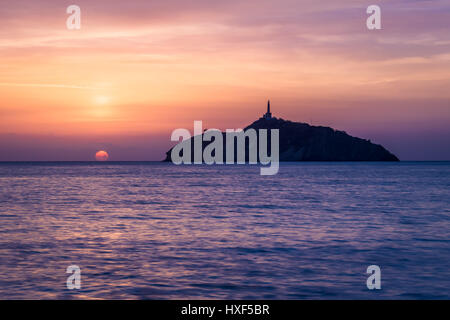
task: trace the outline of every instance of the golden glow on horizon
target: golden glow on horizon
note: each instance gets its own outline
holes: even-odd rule
[[[111,98],[107,96],[99,95],[97,96],[95,96],[94,99],[95,104],[100,105],[106,105],[111,102]]]

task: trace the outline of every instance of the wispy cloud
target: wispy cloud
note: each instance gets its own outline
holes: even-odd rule
[[[98,90],[99,88],[100,87],[96,87],[77,85],[57,84],[50,84],[30,83],[10,83],[0,82],[0,86],[21,87],[26,87],[47,88],[56,88],[71,89],[92,90]]]

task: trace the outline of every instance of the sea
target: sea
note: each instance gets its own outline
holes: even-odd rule
[[[158,162],[0,162],[0,299],[326,299],[450,299],[450,162],[341,163],[281,163],[279,174],[261,177],[259,165],[176,165]],[[380,269],[380,289],[369,289],[367,268],[374,265]],[[70,265],[79,268],[79,288],[69,288],[68,281],[73,274]]]

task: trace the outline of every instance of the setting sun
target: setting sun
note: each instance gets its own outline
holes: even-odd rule
[[[102,150],[98,151],[95,155],[96,160],[99,161],[104,161],[108,160],[109,156],[107,152]]]

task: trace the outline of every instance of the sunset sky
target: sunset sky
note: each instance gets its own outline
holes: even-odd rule
[[[171,144],[170,135],[175,128],[193,128],[193,120],[202,120],[205,127],[222,129],[245,127],[264,113],[267,99],[271,99],[273,116],[296,121],[329,126],[383,145],[403,160],[450,160],[450,1],[382,0],[275,0],[191,0],[69,0],[0,0],[0,160],[93,160],[97,150],[108,150],[110,160],[161,160]],[[382,9],[382,30],[368,30],[366,8],[377,3]],[[66,9],[71,3],[81,7],[81,30],[68,30]]]

